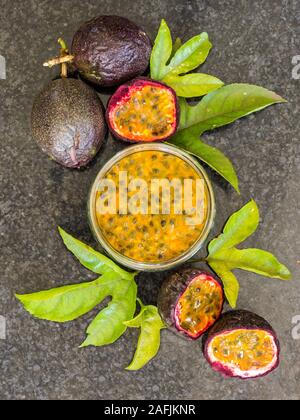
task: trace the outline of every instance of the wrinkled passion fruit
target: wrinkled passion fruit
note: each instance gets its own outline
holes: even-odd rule
[[[103,87],[117,86],[140,75],[144,74],[148,67],[152,48],[152,44],[148,35],[139,27],[134,23],[124,17],[114,16],[100,16],[82,25],[73,38],[72,49],[72,54],[74,57],[74,64],[79,71],[82,77],[93,83]]]
[[[236,377],[242,379],[251,379],[264,376],[268,374],[278,367],[279,363],[280,350],[280,346],[275,332],[268,322],[259,316],[250,312],[241,310],[225,313],[209,332],[204,344],[204,353],[206,358],[214,370],[228,377]]]
[[[158,306],[161,316],[168,327],[175,332],[192,339],[197,339],[211,327],[217,320],[220,316],[223,308],[224,298],[223,289],[221,283],[209,274],[200,270],[194,269],[185,269],[171,275],[163,284],[159,295]]]
[[[96,92],[80,80],[63,78],[51,82],[38,96],[35,101],[32,112],[32,132],[33,136],[42,150],[54,160],[65,167],[74,168],[79,168],[86,165],[95,157],[104,141],[106,133],[106,125],[103,105]]]
[[[110,99],[107,110],[107,121],[112,134],[119,139],[130,142],[146,142],[163,141],[174,135],[178,127],[179,121],[179,106],[176,94],[171,88],[161,83],[145,78],[138,78],[128,83],[122,85]]]

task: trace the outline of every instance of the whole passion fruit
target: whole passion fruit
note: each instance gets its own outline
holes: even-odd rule
[[[164,141],[176,133],[178,127],[180,116],[178,100],[176,94],[173,89],[162,83],[146,78],[137,78],[126,84],[122,85],[110,99],[107,110],[107,122],[112,133],[115,137],[128,142],[145,142]]]
[[[248,311],[241,310],[225,313],[209,332],[204,343],[204,353],[206,358],[214,370],[228,377],[236,377],[242,379],[251,379],[264,376],[276,369],[279,365],[280,345],[275,332],[268,322],[259,316]]]
[[[150,39],[146,32],[129,20],[125,18],[117,16],[101,16],[84,23],[74,36],[71,51],[74,58],[74,64],[80,73],[82,77],[93,83],[103,87],[117,86],[140,75],[144,74],[149,65],[150,57],[152,49],[152,44]]]
[[[163,284],[159,295],[158,304],[159,311],[164,321],[169,328],[175,332],[187,338],[197,339],[207,331],[217,320],[220,316],[223,308],[224,298],[224,293],[221,283],[210,274],[197,269],[187,268],[171,275]]]
[[[96,92],[80,80],[62,78],[52,82],[39,94],[34,103],[32,113],[32,132],[33,136],[43,151],[54,160],[65,167],[74,168],[79,168],[87,165],[95,156],[98,152],[104,141],[107,129],[105,119],[103,105]]]

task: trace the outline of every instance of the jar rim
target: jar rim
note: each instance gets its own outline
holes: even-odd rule
[[[92,185],[89,196],[88,205],[88,217],[91,230],[97,242],[106,253],[118,263],[126,267],[135,271],[148,272],[162,271],[171,269],[183,264],[189,260],[198,253],[203,246],[213,226],[216,212],[215,198],[211,182],[205,170],[199,162],[188,153],[175,146],[164,143],[148,143],[130,146],[119,152],[102,167]],[[145,151],[154,151],[165,152],[180,158],[190,165],[204,179],[208,194],[208,210],[205,225],[199,238],[192,247],[179,256],[169,261],[152,263],[133,260],[123,255],[113,248],[105,238],[101,230],[97,220],[96,209],[96,195],[100,180],[107,174],[112,167],[125,158],[133,154]]]

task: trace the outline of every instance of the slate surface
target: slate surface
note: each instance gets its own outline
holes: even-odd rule
[[[292,78],[292,57],[300,53],[300,13],[298,0],[231,0],[192,1],[158,0],[139,1],[125,0],[80,2],[73,0],[63,0],[59,2],[30,0],[14,1],[1,0],[0,31],[0,52],[7,61],[7,80],[0,80],[0,145],[1,153],[0,176],[0,315],[6,318],[6,340],[0,340],[0,399],[296,399],[300,398],[300,342],[292,339],[292,318],[300,313],[299,264],[300,229],[299,224],[299,92],[300,82]],[[287,284],[240,271],[241,292],[239,306],[254,311],[267,318],[277,330],[282,342],[282,364],[278,371],[267,378],[248,382],[224,379],[210,369],[202,357],[199,343],[185,343],[167,331],[163,333],[161,351],[156,359],[141,372],[130,373],[123,370],[130,360],[137,338],[136,333],[131,331],[115,345],[106,348],[77,350],[84,337],[84,332],[93,314],[75,322],[61,326],[35,320],[25,313],[14,297],[15,292],[29,292],[93,278],[66,251],[59,239],[56,228],[59,224],[81,239],[95,245],[88,227],[85,208],[89,188],[101,165],[123,147],[111,139],[91,167],[83,172],[65,170],[46,158],[30,138],[30,113],[33,99],[43,85],[55,75],[57,70],[44,70],[40,63],[57,53],[56,39],[61,35],[69,42],[81,22],[100,14],[121,14],[139,22],[154,39],[161,17],[166,18],[174,34],[186,39],[204,30],[208,32],[215,47],[202,71],[216,75],[227,82],[247,82],[261,85],[274,90],[288,99],[290,104],[275,107],[206,136],[207,141],[220,147],[234,162],[240,178],[242,195],[238,196],[228,185],[210,171],[217,197],[218,213],[213,235],[218,233],[228,216],[253,196],[260,206],[262,221],[260,229],[246,245],[269,249],[291,268],[295,277],[293,283]],[[159,286],[165,275],[147,274],[139,277],[140,293],[145,302],[155,303]]]

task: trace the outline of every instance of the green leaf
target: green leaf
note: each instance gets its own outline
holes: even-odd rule
[[[228,158],[218,149],[208,145],[202,141],[197,137],[193,135],[189,135],[189,133],[185,131],[180,132],[170,139],[170,143],[184,150],[198,158],[203,161],[230,183],[237,192],[239,192],[239,183],[237,175],[235,170],[232,164]]]
[[[174,56],[171,60],[168,66],[162,71],[163,77],[163,81],[166,76],[175,75],[185,74],[197,68],[204,63],[212,47],[207,33],[203,33],[194,37],[181,46],[177,51]]]
[[[256,231],[259,224],[259,211],[256,203],[252,200],[239,211],[233,214],[229,219],[224,229],[223,233],[209,244],[209,254],[207,262],[223,281],[225,293],[229,303],[234,308],[236,307],[239,291],[239,284],[232,270],[237,269],[241,269],[259,274],[264,276],[283,280],[287,280],[291,279],[291,275],[287,267],[280,263],[275,256],[268,252],[258,249],[250,249],[240,250],[235,247],[243,242]]]
[[[151,360],[157,355],[160,347],[160,332],[165,326],[160,317],[157,307],[153,306],[146,306],[142,308],[140,313],[137,317],[130,321],[125,322],[125,326],[133,328],[141,328],[141,332],[139,338],[137,348],[132,362],[127,368],[127,370],[136,371],[141,369]]]
[[[150,61],[150,67],[151,79],[164,81],[167,76],[176,76],[187,73],[195,69],[204,63],[212,47],[206,32],[192,38],[183,45],[181,45],[181,40],[176,40],[174,47],[170,30],[165,20],[162,20],[153,48]]]
[[[291,275],[288,269],[282,264],[278,260],[274,255],[266,251],[259,249],[247,249],[241,250],[237,249],[233,249],[229,251],[228,260],[231,266],[237,269],[241,269],[255,273],[263,276],[285,280],[290,280]]]
[[[172,51],[172,39],[171,35],[170,30],[165,20],[162,20],[157,37],[155,41],[151,56],[150,62],[151,78],[155,80],[161,80],[165,72],[166,64],[170,58]]]
[[[198,136],[207,131],[230,124],[238,119],[259,111],[271,105],[278,103],[287,102],[275,93],[258,86],[246,84],[234,84],[222,87],[207,95],[195,106],[190,106],[183,102],[180,102],[183,108],[183,116],[181,122],[180,130],[188,130],[190,135],[193,134]]]
[[[51,290],[25,295],[16,295],[17,299],[21,301],[27,311],[32,315],[37,318],[50,321],[63,323],[76,319],[89,312],[103,300],[106,296],[106,290],[109,285],[119,279],[119,275],[112,273],[105,273],[102,278],[92,282],[56,288]]]
[[[231,216],[226,224],[222,234],[217,238],[212,241],[209,245],[209,253],[215,255],[221,250],[231,248],[243,242],[253,234],[254,234],[257,229],[259,225],[260,219],[259,210],[256,201],[252,200],[245,205],[242,209],[235,213]]]
[[[199,97],[207,94],[223,86],[224,84],[222,81],[215,77],[205,74],[198,73],[194,73],[183,76],[169,76],[165,77],[163,81],[168,85],[173,88],[178,96],[188,98]]]
[[[118,340],[123,335],[127,328],[124,323],[127,320],[132,318],[135,312],[136,308],[137,287],[135,282],[131,280],[123,279],[108,286],[106,290],[106,295],[113,298],[106,308],[102,310],[89,326],[87,330],[87,338],[81,346],[81,347],[94,346],[98,347],[111,344]]]
[[[103,274],[111,272],[115,272],[122,278],[130,280],[134,278],[135,274],[129,273],[122,269],[120,267],[107,257],[96,251],[87,245],[68,234],[63,229],[59,228],[59,232],[62,238],[65,245],[68,249],[80,262],[83,266],[95,273],[99,274]]]

